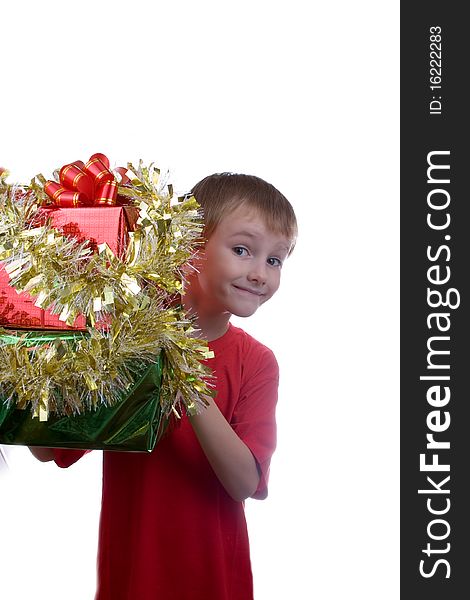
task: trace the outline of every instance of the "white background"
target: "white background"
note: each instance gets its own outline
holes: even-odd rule
[[[0,164],[11,169],[10,181],[27,181],[38,172],[49,176],[54,168],[99,151],[109,155],[113,166],[141,159],[170,168],[175,189],[184,192],[205,175],[222,170],[254,173],[273,183],[291,200],[300,221],[300,234],[296,250],[286,265],[279,294],[243,327],[274,349],[281,366],[278,450],[273,460],[269,499],[247,502],[257,600],[350,598],[391,600],[398,598],[398,168],[398,2],[241,1],[120,2],[16,2],[3,3],[0,18]],[[85,600],[93,598],[100,491],[100,453],[93,453],[68,470],[36,462],[25,448],[8,448],[10,468],[0,473],[0,596],[6,600]]]

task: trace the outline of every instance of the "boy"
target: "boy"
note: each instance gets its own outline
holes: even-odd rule
[[[197,316],[198,335],[207,339],[216,357],[208,361],[216,377],[217,396],[201,414],[193,417],[184,416],[172,432],[162,439],[151,454],[103,452],[103,491],[98,554],[98,589],[95,600],[253,600],[253,587],[243,500],[249,497],[266,498],[270,458],[275,448],[275,410],[278,382],[278,366],[271,351],[240,329],[230,324],[231,315],[249,317],[278,290],[282,263],[291,252],[297,232],[295,215],[287,199],[271,185],[255,176],[224,173],[210,176],[197,183],[192,192],[204,210],[205,244],[188,276],[183,301],[188,312]],[[40,460],[55,460],[60,467],[68,467],[83,455],[83,451],[31,449]]]

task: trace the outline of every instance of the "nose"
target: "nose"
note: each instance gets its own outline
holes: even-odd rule
[[[265,285],[267,278],[267,264],[263,261],[257,261],[252,264],[250,269],[247,275],[248,280],[253,283],[260,285]]]

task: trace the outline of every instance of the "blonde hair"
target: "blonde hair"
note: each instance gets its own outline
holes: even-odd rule
[[[293,209],[287,198],[271,184],[258,177],[249,175],[225,172],[211,175],[206,177],[196,184],[191,191],[202,208],[204,215],[204,237],[208,240],[223,217],[242,206],[254,209],[264,219],[268,229],[275,233],[285,235],[291,242],[291,252],[295,244],[297,233],[297,220]]]

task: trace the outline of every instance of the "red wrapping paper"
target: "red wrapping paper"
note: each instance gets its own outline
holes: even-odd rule
[[[85,239],[90,240],[92,248],[96,251],[98,245],[106,242],[114,254],[122,256],[128,241],[128,232],[134,230],[135,224],[138,217],[138,208],[129,206],[101,206],[96,207],[61,208],[43,209],[52,222],[53,227],[65,235],[74,237],[81,242]],[[9,286],[9,277],[0,262],[0,326],[13,328],[36,329],[60,329],[65,330],[85,328],[85,320],[83,316],[78,316],[73,326],[67,326],[64,322],[59,320],[59,315],[54,315],[47,311],[34,306],[35,299],[24,293],[18,294],[15,289]]]

